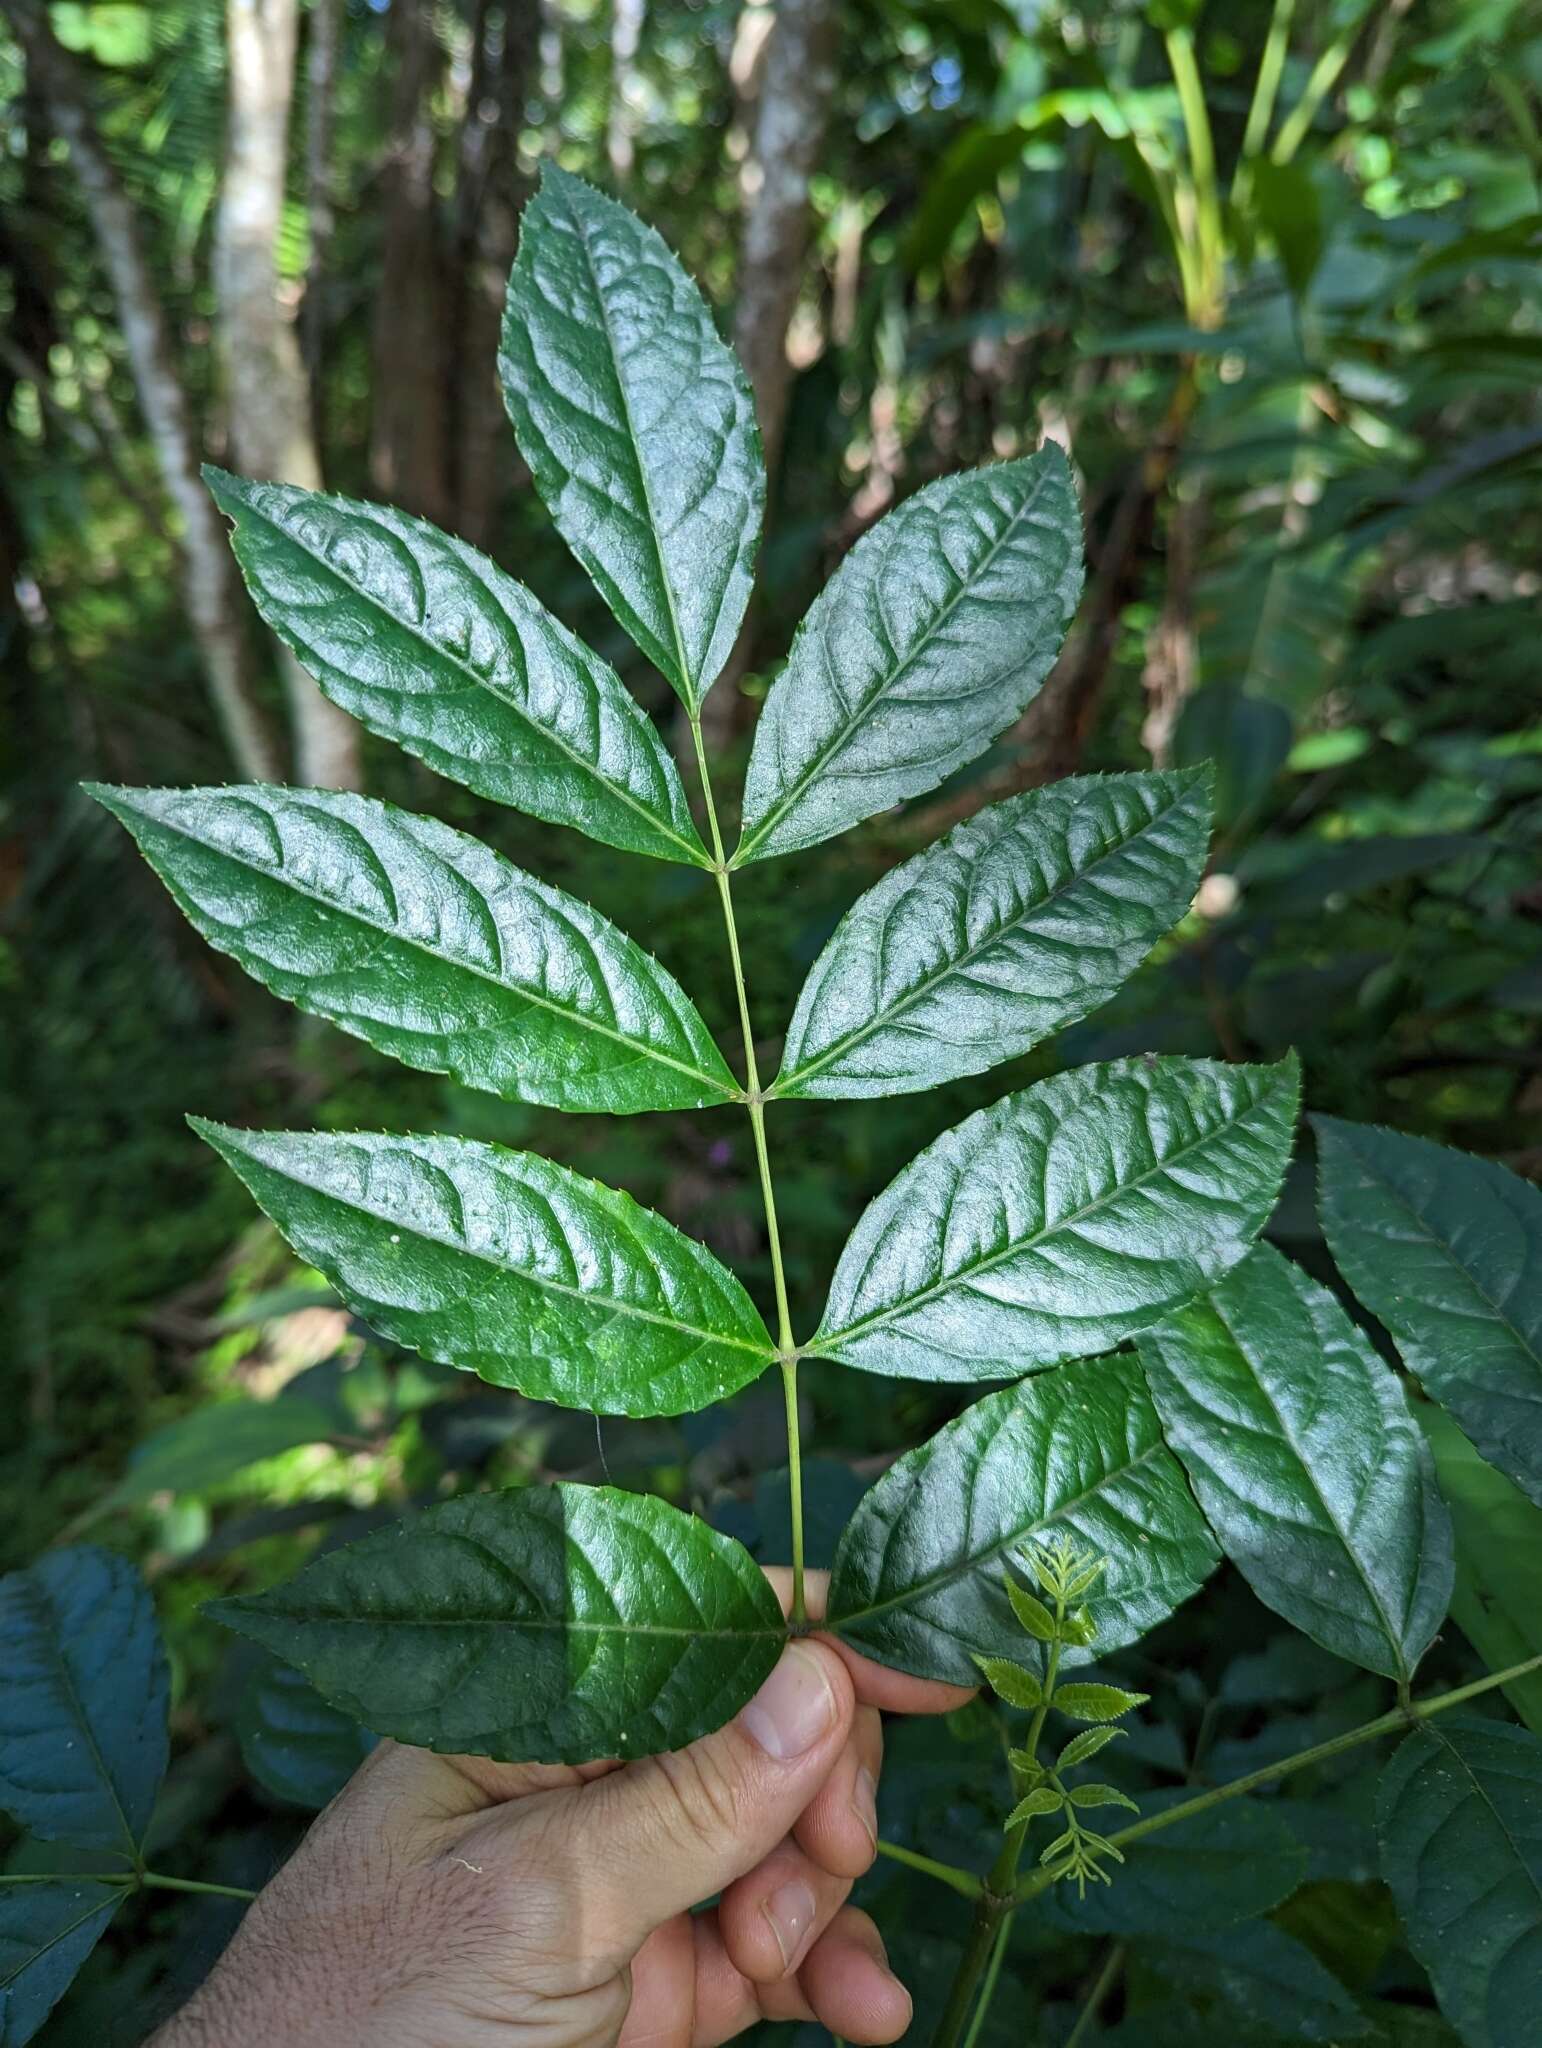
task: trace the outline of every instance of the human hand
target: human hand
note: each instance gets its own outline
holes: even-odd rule
[[[209,1982],[152,2043],[160,2048],[503,2048],[517,2032],[547,2048],[713,2048],[760,2019],[815,2019],[852,2043],[888,2043],[906,2031],[912,2009],[870,1918],[845,1902],[852,1883],[874,1860],[882,1710],[938,1713],[963,1702],[968,1693],[884,1669],[825,1636],[791,1644],[758,1695],[726,1726],[674,1755],[573,1767],[506,1764],[382,1744],[312,1828],[297,1853],[256,1900]],[[822,1615],[827,1576],[809,1574],[809,1611]],[[689,1909],[717,1893],[719,1905],[696,1915]],[[786,1605],[786,1573],[770,1574]]]

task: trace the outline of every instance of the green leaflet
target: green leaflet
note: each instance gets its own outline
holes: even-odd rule
[[[1335,1259],[1356,1294],[1390,1330],[1409,1368],[1455,1419],[1480,1452],[1542,1506],[1542,1228],[1542,1194],[1500,1164],[1416,1138],[1328,1117],[1315,1117],[1323,1227]]]
[[[1024,1544],[1062,1533],[1109,1562],[1088,1602],[1100,1655],[1144,1635],[1198,1589],[1218,1557],[1175,1458],[1163,1443],[1156,1414],[1133,1359],[1115,1356],[1081,1362],[985,1397],[892,1466],[861,1500],[836,1552],[828,1601],[829,1626],[865,1653],[912,1673],[968,1685],[978,1682],[973,1656],[1019,1657],[1026,1645],[1003,1582],[1008,1561]],[[1072,1648],[1063,1663],[1086,1663],[1089,1652]]]
[[[1304,1945],[1270,1921],[1256,1920],[1213,1933],[1199,1932],[1141,1943],[1140,1958],[1158,1975],[1201,1996],[1226,2026],[1214,2038],[1229,2045],[1262,2040],[1336,2044],[1368,2034],[1369,2023],[1341,1984]],[[1192,2022],[1180,2038],[1193,2039]]]
[[[99,1504],[96,1511],[142,1503],[158,1493],[210,1492],[250,1466],[303,1445],[329,1441],[340,1432],[341,1419],[318,1402],[288,1391],[276,1399],[260,1400],[249,1397],[214,1402],[186,1414],[155,1432],[134,1448],[124,1475]]]
[[[1071,1886],[1060,1885],[1044,1895],[1037,1909],[1062,1931],[1084,1934],[1137,1935],[1201,1933],[1269,1913],[1299,1887],[1306,1874],[1307,1854],[1272,1804],[1240,1797],[1128,1844],[1124,1864],[1112,1886],[1089,1886],[1081,1898]],[[1141,1812],[1149,1818],[1193,1795],[1189,1787],[1142,1793]]]
[[[816,963],[797,1002],[773,1094],[830,1098],[875,1096],[922,1089],[994,1066],[1027,1050],[1107,999],[1187,909],[1198,883],[1210,826],[1207,772],[1079,777],[993,805],[885,877],[850,909]]]
[[[705,866],[709,859],[696,831],[677,769],[654,726],[608,666],[546,611],[529,592],[467,544],[391,507],[323,496],[286,485],[252,482],[208,468],[210,492],[234,524],[233,549],[258,610],[332,700],[370,728],[477,793],[628,851]]]
[[[375,1745],[376,1737],[350,1716],[327,1703],[301,1673],[260,1651],[252,1650],[252,1666],[243,1669],[235,1730],[246,1770],[274,1799],[313,1812],[325,1806],[343,1787]]]
[[[752,397],[739,361],[724,344],[695,285],[654,230],[577,178],[548,163],[522,218],[518,257],[510,278],[499,365],[505,400],[524,459],[550,514],[622,626],[694,711],[732,651],[749,598],[766,484]]]
[[[139,1575],[127,1561],[91,1546],[49,1551],[30,1568],[0,1579],[0,1808],[42,1839],[134,1858],[145,1833],[167,1763],[168,1668],[152,1605]]]
[[[56,1882],[0,1885],[0,2048],[20,2048],[36,2034],[93,1949],[126,1894],[125,1888],[62,1876]]]
[[[1081,518],[1069,469],[1060,448],[1050,443],[1035,456],[944,479],[917,492],[858,542],[804,619],[758,719],[746,782],[742,838],[733,866],[810,846],[906,798],[928,791],[976,756],[1018,716],[1047,676],[1081,589]]]
[[[274,992],[408,1064],[505,1097],[570,1110],[619,1112],[707,1106],[738,1095],[735,1080],[689,997],[652,957],[594,909],[528,875],[473,838],[433,820],[354,794],[257,786],[179,790],[90,788],[125,825],[196,929]]]
[[[1397,1904],[1411,1947],[1430,1974],[1441,2007],[1470,2048],[1534,2048],[1542,1972],[1542,1742],[1527,1731],[1495,1720],[1463,1715],[1428,1723],[1409,1735],[1383,1772],[1376,1805],[1383,1874]]]
[[[1446,1613],[1452,1586],[1452,1533],[1428,1454],[1398,1381],[1330,1294],[1265,1245],[1211,1292],[1138,1340],[1140,1353],[1167,1439],[1181,1458],[1212,1528],[1261,1601],[1332,1653],[1398,1680],[1409,1679]]]
[[[387,1338],[534,1398],[608,1414],[654,1416],[689,1412],[725,1397],[758,1376],[774,1354],[771,1339],[741,1284],[708,1250],[629,1197],[533,1154],[458,1138],[241,1131],[192,1119],[193,1125],[233,1167],[297,1252],[323,1272],[361,1317]]]
[[[655,1498],[602,1487],[559,1485],[464,1496],[317,1559],[291,1583],[259,1596],[216,1602],[210,1612],[302,1669],[323,1697],[354,1718],[408,1743],[510,1760],[559,1762],[670,1751],[723,1724],[754,1694],[785,1646],[786,1624],[768,1582],[740,1544]]]
[[[1112,1347],[1215,1280],[1242,1257],[1272,1208],[1289,1157],[1299,1075],[1293,1056],[1273,1067],[1236,1066],[1178,1058],[1125,1060],[1064,1073],[1003,1100],[944,1133],[869,1206],[841,1255],[819,1331],[806,1349],[874,1372],[942,1380],[1000,1379]]]
[[[1456,1555],[1451,1617],[1491,1671],[1503,1670],[1542,1653],[1542,1511],[1502,1474],[1484,1462],[1446,1414],[1429,1402],[1420,1402],[1414,1412],[1431,1447],[1440,1489],[1452,1517]],[[1510,1704],[1536,1735],[1542,1736],[1542,1671],[1536,1671],[1504,1688]]]

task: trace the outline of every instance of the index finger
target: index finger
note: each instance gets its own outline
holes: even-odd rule
[[[849,1670],[859,1702],[886,1711],[910,1714],[943,1714],[954,1710],[974,1698],[974,1690],[935,1680],[916,1677],[888,1667],[856,1651],[834,1634],[819,1632],[819,1639],[829,1644],[843,1660]],[[829,1572],[812,1569],[805,1574],[805,1601],[811,1619],[818,1621],[825,1616],[828,1594]],[[786,1566],[762,1567],[786,1614],[791,1611],[792,1573]]]

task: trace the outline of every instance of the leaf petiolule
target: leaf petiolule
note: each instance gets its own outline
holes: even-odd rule
[[[752,1696],[777,1660],[788,1636],[781,1609],[765,1577],[740,1544],[655,1498],[610,1488],[564,1485],[462,1496],[317,1559],[290,1583],[265,1594],[216,1602],[210,1612],[298,1667],[332,1705],[378,1731],[421,1746],[528,1762],[572,1762],[673,1750],[724,1723]]]
[[[41,1838],[136,1858],[167,1764],[168,1666],[151,1602],[142,1580],[128,1561],[92,1546],[51,1550],[29,1568],[0,1580],[0,1790],[0,1808]]]
[[[56,1881],[0,1886],[0,2048],[20,2048],[36,2034],[95,1946],[126,1895],[126,1888],[61,1875]]]
[[[700,1408],[756,1379],[775,1353],[768,1333],[742,1285],[707,1249],[624,1194],[532,1154],[459,1138],[242,1131],[193,1119],[193,1126],[229,1163],[300,1255],[323,1272],[359,1315],[384,1336],[499,1385],[566,1406],[634,1416],[676,1414]]]
[[[906,1671],[963,1685],[978,1683],[973,1656],[1018,1657],[1025,1643],[1006,1591],[1002,1564],[1025,1544],[1064,1532],[1108,1560],[1091,1605],[1101,1650],[1114,1650],[1148,1631],[1197,1590],[1216,1562],[1215,1547],[1174,1457],[1162,1440],[1156,1413],[1134,1360],[1118,1356],[1071,1365],[980,1400],[895,1464],[865,1494],[837,1546],[829,1592],[829,1626],[865,1654]],[[1062,1663],[1086,1662],[1085,1650],[1064,1651]]]
[[[1410,1734],[1386,1766],[1378,1790],[1376,1816],[1383,1876],[1393,1895],[1414,1953],[1428,1970],[1442,2010],[1472,2048],[1524,2048],[1535,2039],[1538,1982],[1542,1977],[1542,1741],[1528,1731],[1496,1720],[1465,1715],[1428,1722]]]
[[[889,874],[851,907],[816,962],[798,999],[772,1094],[794,1097],[853,1098],[920,1090],[984,1070],[1020,1054],[1106,1001],[1186,910],[1197,886],[1209,830],[1208,771],[1075,778],[992,805]]]
[[[1298,1089],[1296,1061],[1255,1068],[1179,1058],[1151,1058],[1080,1068],[1009,1096],[943,1134],[871,1203],[842,1252],[811,1352],[874,1372],[940,1380],[998,1379],[1115,1346],[1206,1286],[1242,1259],[1272,1208],[1290,1155]]]
[[[748,602],[766,484],[752,397],[740,362],[721,340],[700,294],[656,231],[579,179],[548,163],[522,218],[518,257],[510,278],[499,365],[505,401],[534,483],[556,524],[624,629],[694,711],[731,652]]]
[[[630,852],[701,866],[708,864],[676,766],[653,724],[610,668],[517,583],[469,545],[404,512],[271,483],[252,482],[211,468],[204,471],[212,496],[234,525],[232,546],[257,609],[332,700],[366,726],[476,793]]]
[[[1082,578],[1080,513],[1065,455],[1052,443],[1031,457],[944,479],[917,492],[858,542],[806,616],[757,723],[745,788],[743,831],[734,866],[813,845],[906,798],[923,794],[980,753],[1022,712],[1048,673],[1079,595]]]
[[[1542,1506],[1542,1291],[1533,1278],[1542,1267],[1542,1193],[1500,1163],[1384,1129],[1319,1116],[1312,1119],[1318,1145],[1322,1225],[1336,1262],[1358,1296],[1391,1332],[1404,1359],[1432,1397],[1446,1407],[1479,1451]]]
[[[1168,1441],[1181,1457],[1213,1530],[1261,1600],[1329,1651],[1393,1678],[1408,1679],[1447,1612],[1453,1580],[1450,1520],[1434,1482],[1431,1461],[1397,1379],[1327,1291],[1265,1245],[1214,1290],[1138,1340],[1140,1353]]]
[[[259,787],[135,790],[87,787],[125,825],[196,930],[274,992],[408,1064],[501,1096],[567,1110],[618,1112],[709,1106],[735,1098],[738,1086],[693,1003],[649,954],[592,907],[528,875],[472,837],[430,819],[351,793]]]

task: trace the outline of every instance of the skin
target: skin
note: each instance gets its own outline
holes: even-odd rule
[[[258,2041],[303,2048],[501,2048],[713,2048],[760,2020],[815,2020],[853,2044],[897,2041],[911,2022],[910,1996],[890,1969],[876,1926],[846,1898],[876,1854],[874,1793],[882,1762],[881,1712],[938,1713],[964,1703],[968,1692],[887,1670],[822,1634],[792,1644],[758,1696],[726,1727],[671,1756],[569,1767],[502,1764],[383,1743],[314,1825],[302,1846],[251,1906],[233,1943],[193,2001],[153,2037],[152,2048],[237,2048]],[[809,1575],[809,1612],[823,1616],[827,1575]],[[769,1575],[787,1607],[787,1573]]]

